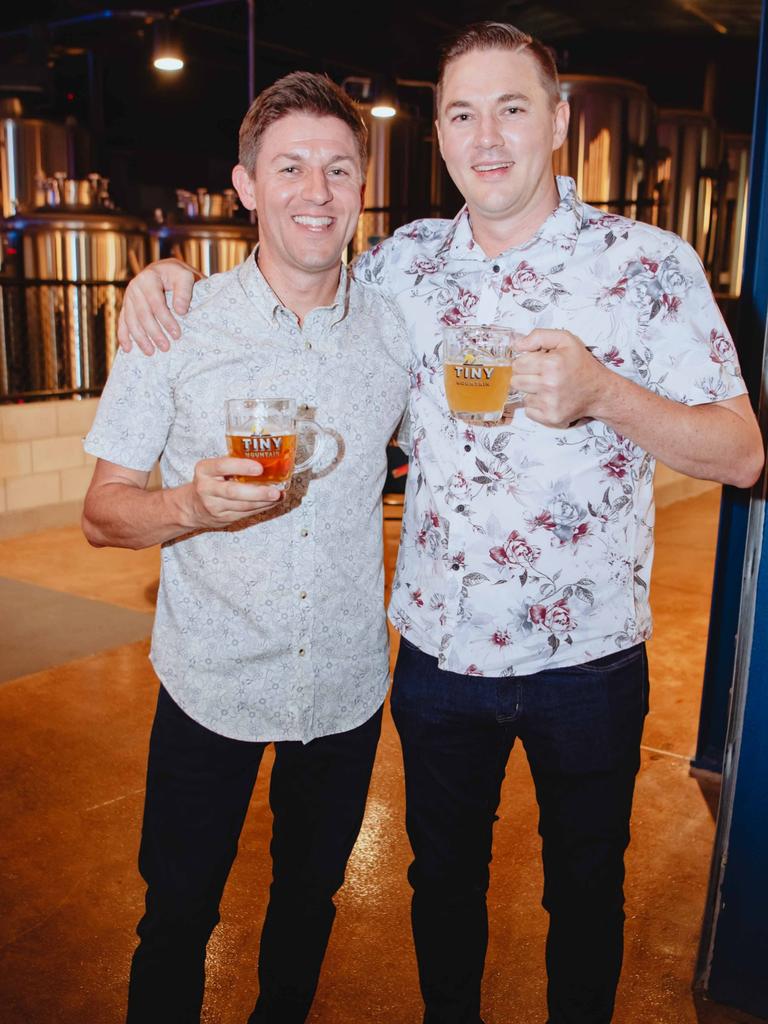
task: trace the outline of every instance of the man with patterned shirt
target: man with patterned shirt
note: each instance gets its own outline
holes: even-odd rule
[[[151,359],[121,352],[113,368],[85,447],[99,459],[85,503],[84,528],[90,543],[138,548],[162,542],[162,570],[151,657],[162,684],[151,738],[140,867],[147,884],[146,907],[132,964],[128,1024],[189,1024],[200,1019],[206,950],[265,746],[276,742],[271,784],[273,878],[259,953],[259,996],[250,1022],[300,1024],[309,1012],[335,911],[333,902],[361,824],[389,680],[388,640],[383,601],[381,494],[386,471],[386,446],[406,406],[408,346],[400,315],[381,293],[349,278],[339,259],[358,221],[365,173],[366,129],[352,101],[324,76],[296,72],[274,84],[255,101],[240,127],[240,162],[232,176],[244,206],[258,211],[261,238],[257,252],[237,268],[197,285],[180,345]],[[295,476],[287,493],[258,483],[259,463],[226,457],[225,400],[244,397],[290,397],[327,432],[318,469]],[[164,487],[153,493],[146,489],[150,469],[160,455]],[[251,484],[231,479],[235,474],[254,477]]]
[[[508,25],[486,23],[466,29],[443,56],[438,87],[438,129],[442,155],[467,204],[452,221],[427,220],[408,225],[358,260],[354,274],[393,295],[406,318],[413,352],[410,411],[412,454],[390,617],[403,636],[390,699],[406,762],[407,829],[412,844],[413,928],[427,1024],[477,1024],[487,936],[486,896],[494,819],[507,760],[517,737],[523,742],[537,789],[545,880],[543,904],[551,916],[546,950],[549,1024],[608,1024],[622,960],[624,854],[648,692],[645,642],[651,631],[648,593],[653,545],[653,471],[655,457],[690,475],[749,487],[762,467],[762,445],[732,345],[695,252],[676,236],[584,205],[569,178],[553,179],[550,156],[565,140],[569,119],[551,56],[541,44]],[[443,386],[440,353],[442,327],[463,322],[502,323],[524,333],[513,381],[525,398],[499,426],[471,427],[450,415]],[[159,285],[187,290],[179,265],[163,264],[130,285],[122,338],[168,346],[159,327],[174,331]]]

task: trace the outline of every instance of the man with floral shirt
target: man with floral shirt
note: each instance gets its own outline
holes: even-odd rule
[[[411,341],[411,460],[399,556],[389,615],[403,637],[391,694],[393,715],[402,740],[406,774],[407,826],[415,856],[411,869],[414,935],[427,1024],[477,1024],[487,936],[486,894],[494,821],[507,759],[517,737],[525,745],[539,804],[545,878],[544,905],[551,917],[547,945],[549,1024],[608,1024],[622,960],[624,855],[648,689],[644,643],[651,631],[648,592],[653,545],[653,469],[656,456],[679,471],[740,486],[750,486],[762,467],[762,446],[734,350],[695,252],[675,235],[591,208],[581,201],[570,178],[553,179],[550,155],[565,139],[569,119],[551,56],[541,44],[508,25],[485,23],[466,29],[444,55],[438,88],[438,133],[448,171],[468,202],[453,221],[425,220],[408,225],[358,260],[355,276],[379,285],[397,300],[409,326]],[[467,322],[507,324],[523,334],[513,380],[524,399],[498,426],[472,427],[450,415],[443,386],[440,355],[443,326]],[[128,303],[121,335],[168,347],[157,323],[176,333],[160,297],[161,283],[179,293],[180,270],[166,263],[128,288],[142,306]]]

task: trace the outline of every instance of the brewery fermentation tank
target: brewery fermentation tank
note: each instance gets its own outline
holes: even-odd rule
[[[47,175],[60,170],[72,178],[77,172],[77,165],[81,163],[89,146],[87,134],[83,128],[73,123],[59,123],[22,116],[22,103],[16,98],[0,99],[0,204],[2,216],[7,218],[23,212],[28,212],[41,205],[40,183]]]
[[[585,201],[601,209],[633,218],[653,222],[655,214],[652,174],[653,108],[645,87],[627,80],[585,75],[562,75],[560,81],[562,98],[570,102],[570,126],[567,139],[553,157],[555,173],[573,176],[578,191]]]
[[[713,215],[719,148],[717,127],[712,117],[704,111],[675,109],[659,111],[657,134],[661,153],[657,175],[661,201],[659,225],[674,232],[691,244],[708,267],[712,265],[714,244]]]
[[[716,238],[712,275],[713,286],[718,293],[736,297],[740,295],[742,279],[751,150],[751,136],[736,133],[723,135],[723,151],[718,174]]]
[[[193,192],[177,190],[177,202],[181,213],[165,222],[160,212],[156,215],[159,221],[150,231],[152,260],[171,256],[182,259],[207,275],[228,270],[245,260],[258,241],[257,225],[237,220],[234,215],[237,208],[235,194],[231,189],[220,193],[210,193],[203,188]]]
[[[369,105],[361,105],[361,112],[368,128],[368,163],[366,171],[365,207],[361,213],[352,242],[352,251],[354,255],[367,250],[391,233],[390,199],[391,187],[391,152],[393,124],[390,119],[371,116]]]
[[[420,80],[396,79],[400,91],[417,90],[418,100],[402,105],[395,118],[372,117],[369,105],[361,104],[359,108],[368,128],[368,161],[366,171],[365,204],[350,246],[350,255],[354,256],[371,248],[406,223],[426,217],[453,216],[462,202],[460,196],[445,197],[445,184],[447,174],[439,150],[434,122],[434,85]]]
[[[111,209],[105,183],[94,174],[86,181],[78,182],[60,175],[43,183],[50,205],[8,219],[2,223],[2,272],[0,276],[0,400],[100,394],[111,365],[117,342],[117,321],[126,283],[146,262],[146,229],[142,221]],[[67,195],[80,202],[67,204]]]

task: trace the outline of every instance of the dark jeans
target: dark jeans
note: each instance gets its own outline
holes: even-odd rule
[[[488,931],[486,902],[493,826],[508,757],[518,736],[524,745],[536,788],[545,879],[543,904],[550,916],[547,950],[549,1024],[609,1024],[623,953],[623,855],[629,840],[629,820],[648,692],[647,661],[643,645],[576,667],[556,669],[518,678],[467,677],[438,669],[437,661],[404,641],[400,647],[390,704],[403,747],[406,785],[406,823],[415,858],[408,872],[413,891],[412,922],[425,1010],[424,1024],[477,1024]]]
[[[161,687],[150,743],[146,798],[139,866],[147,885],[146,912],[137,929],[141,941],[132,960],[127,1024],[198,1024],[203,1000],[206,943],[219,919],[219,901],[237,850],[238,841],[266,743],[232,740],[205,729],[187,716]],[[303,743],[278,741],[270,786],[273,876],[258,958],[260,993],[249,1023],[296,1024],[304,1021],[310,1008],[335,913],[333,896],[343,883],[346,865],[361,825],[381,723],[381,710],[357,729]]]

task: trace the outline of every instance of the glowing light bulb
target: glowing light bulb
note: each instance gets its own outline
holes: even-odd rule
[[[184,66],[183,60],[177,57],[169,56],[157,57],[153,62],[155,68],[162,71],[169,72],[173,72],[181,70]]]

